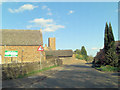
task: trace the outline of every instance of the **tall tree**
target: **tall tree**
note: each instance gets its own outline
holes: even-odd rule
[[[108,49],[111,49],[109,48],[114,47],[115,42],[114,37],[112,30],[112,27],[110,22],[109,24],[109,28],[108,37],[108,43],[109,41],[108,45]]]
[[[104,40],[104,44],[105,54],[108,49],[108,28],[109,30],[108,25],[106,21],[105,32]]]
[[[105,65],[118,66],[118,57],[116,53],[115,43],[114,39],[114,35],[113,35],[111,23],[109,23],[109,29],[107,24],[106,22],[105,32],[104,43],[105,57],[105,64],[104,62]]]
[[[111,23],[109,23],[109,38],[110,42],[109,40],[110,44],[112,41],[116,41],[114,39],[114,35],[113,35]]]
[[[87,52],[84,46],[82,46],[81,51],[81,55],[85,58],[83,59],[87,60],[87,56],[88,58],[87,53]]]
[[[116,53],[115,46],[113,46],[106,52],[105,57],[106,60],[105,63],[106,61],[105,65],[109,65],[117,67],[118,65],[118,57]]]

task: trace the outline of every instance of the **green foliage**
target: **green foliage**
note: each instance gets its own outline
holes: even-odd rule
[[[86,59],[86,62],[88,58],[87,53],[87,52],[84,46],[82,46],[81,50],[81,54],[83,57],[85,61]]]
[[[104,44],[105,46],[104,46],[105,48],[104,49],[105,49],[105,65],[112,65],[112,66],[118,66],[118,57],[116,53],[116,48],[115,48],[115,41],[114,41],[114,36],[113,37],[112,26],[111,26],[111,23],[109,23],[109,28],[107,27],[107,24],[106,24],[106,28],[105,28],[105,41],[104,41]],[[108,29],[107,29],[108,28]]]
[[[82,46],[81,51],[81,55],[83,55],[87,56],[87,52],[84,46]]]
[[[84,60],[84,57],[82,55],[78,54],[77,53],[75,57],[78,59]]]
[[[81,54],[81,51],[78,49],[77,48],[74,52],[76,53],[74,54]]]
[[[107,24],[106,22],[105,32],[104,43],[105,58],[105,62],[104,65],[107,65],[118,66],[118,57],[116,53],[115,43],[113,34],[112,29],[111,23],[109,23],[109,29]]]
[[[116,66],[114,67],[118,66],[118,57],[114,49],[115,48],[111,48],[106,52],[105,56],[106,62],[105,60],[106,64],[104,65],[107,65]]]
[[[30,73],[22,75],[20,75],[16,78],[22,78],[28,76],[30,76],[34,74],[48,70],[52,68],[54,68],[58,66],[59,65],[55,65],[53,66],[47,67],[40,70],[30,72]]]
[[[90,56],[87,57],[87,61],[90,62],[92,62],[94,59],[94,57],[90,55]]]
[[[116,49],[114,37],[112,30],[112,27],[110,22],[109,24],[109,28],[107,22],[105,28],[104,43],[104,48],[98,53],[97,54],[94,59],[93,63],[93,67],[99,67],[103,65],[106,66],[107,65],[111,65],[113,67],[118,67],[120,65],[118,59],[119,58],[117,54],[116,53]],[[104,70],[104,69],[102,66],[101,68]],[[106,67],[105,68],[106,70]]]
[[[114,35],[113,35],[111,23],[109,23],[109,27],[108,38],[108,42],[110,43],[116,40],[114,40]]]
[[[82,46],[81,50],[77,49],[73,52],[75,52],[76,56],[77,59],[86,60],[87,61],[88,60],[87,51],[86,51],[84,46]]]
[[[104,42],[105,53],[107,49],[108,51],[108,25],[106,21],[105,31]]]
[[[120,68],[111,66],[112,65],[105,65],[107,66],[102,66],[99,68],[96,69],[100,69],[102,71],[114,71],[112,72],[116,71],[119,71],[120,69]]]

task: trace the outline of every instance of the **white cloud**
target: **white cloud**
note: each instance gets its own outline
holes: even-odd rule
[[[42,9],[46,9],[48,7],[46,6],[42,6]]]
[[[46,9],[49,11],[51,11],[51,9],[49,8]]]
[[[9,12],[13,13],[17,13],[22,12],[26,10],[33,10],[33,9],[38,7],[39,6],[35,6],[31,4],[24,4],[24,5],[20,7],[17,9],[13,9],[9,8],[9,10],[8,8]]]
[[[38,18],[36,19],[35,19],[31,21],[28,22],[33,23],[35,24],[33,25],[28,25],[27,28],[38,27],[42,28],[43,29],[42,32],[54,32],[59,29],[62,28],[66,28],[62,25],[57,25],[54,21],[53,19],[46,19],[42,18]]]
[[[46,14],[51,16],[52,14],[53,13],[49,12]]]
[[[72,10],[70,10],[68,14],[69,15],[75,12]]]
[[[53,15],[50,8],[47,8],[49,7],[45,5],[43,6],[42,7],[43,10],[47,10],[47,15],[51,16],[52,15]]]
[[[52,19],[48,19],[40,18],[36,18],[38,19],[33,19],[35,20],[30,21],[31,23],[42,24],[52,23],[54,21]]]
[[[100,48],[94,48],[96,47],[90,49],[94,50],[98,50]]]
[[[103,46],[99,48],[95,47],[91,48],[93,50],[98,50],[103,48]]]

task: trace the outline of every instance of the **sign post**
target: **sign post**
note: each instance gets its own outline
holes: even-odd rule
[[[5,57],[17,57],[18,55],[18,51],[5,51]]]
[[[43,46],[42,48],[41,44],[37,50],[38,51],[40,51],[40,66],[42,70],[41,61],[41,54],[42,56],[41,51],[44,51]]]
[[[13,61],[13,57],[17,57],[18,55],[18,51],[5,51],[5,56],[3,57],[11,57],[11,63]],[[7,61],[7,63],[8,63],[8,62]]]

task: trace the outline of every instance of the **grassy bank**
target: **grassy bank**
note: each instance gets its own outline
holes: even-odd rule
[[[30,73],[22,75],[19,75],[18,78],[21,78],[30,76],[34,74],[48,70],[52,69],[53,68],[58,67],[58,65],[54,65],[54,66],[47,67],[40,70],[30,72]]]
[[[95,67],[97,70],[109,72],[119,72],[120,71],[120,67],[114,67],[109,65],[105,65],[107,66]]]

